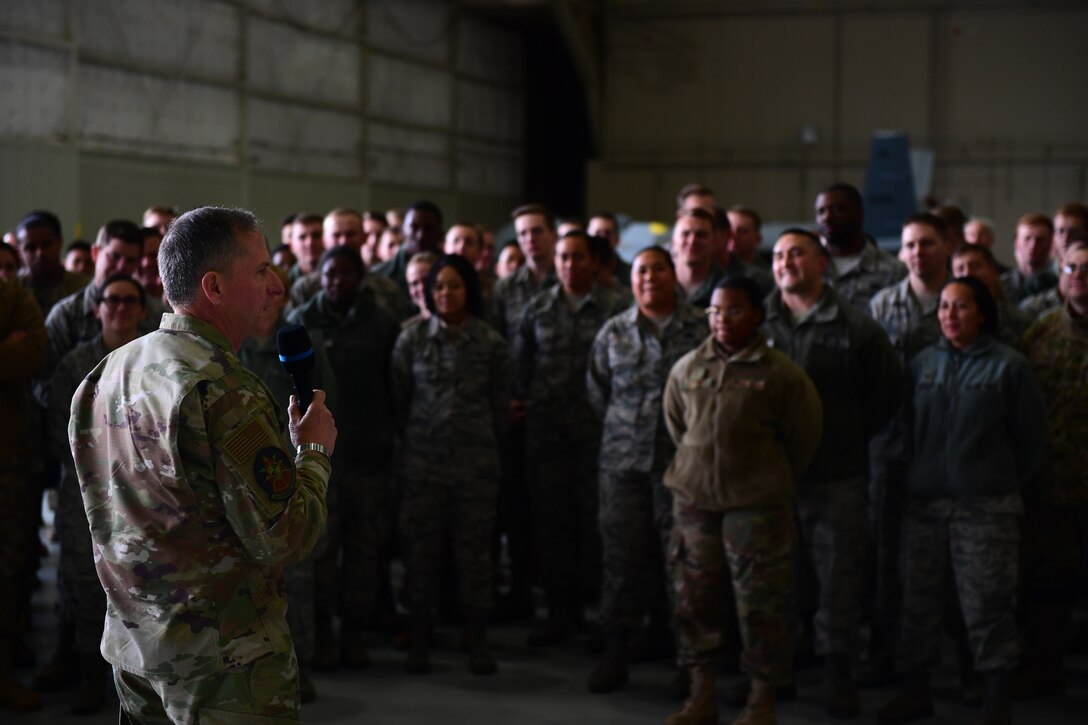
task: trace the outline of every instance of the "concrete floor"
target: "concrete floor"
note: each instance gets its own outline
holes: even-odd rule
[[[319,699],[303,709],[303,720],[310,723],[373,723],[379,725],[419,725],[435,723],[513,723],[531,725],[570,723],[612,725],[662,722],[677,705],[667,699],[667,687],[674,671],[667,662],[633,666],[627,690],[605,696],[588,694],[583,686],[594,659],[585,653],[585,642],[576,640],[563,647],[536,651],[524,646],[525,626],[505,626],[492,629],[492,639],[501,670],[493,677],[474,677],[465,670],[466,655],[454,649],[460,632],[453,627],[439,630],[432,674],[408,677],[400,668],[405,655],[392,649],[389,636],[372,635],[372,667],[368,670],[315,676]],[[1064,697],[1039,699],[1014,705],[1014,722],[1030,725],[1088,724],[1088,655],[1077,655],[1070,660],[1069,694]],[[43,585],[35,599],[35,628],[32,640],[40,662],[47,660],[53,651],[56,547],[42,572]],[[48,697],[43,711],[21,715],[0,710],[0,723],[117,723],[116,701],[96,717],[75,717],[68,712],[74,693],[70,691]],[[825,716],[819,703],[821,672],[818,667],[799,672],[799,700],[780,705],[778,723],[786,725],[835,721]],[[954,658],[949,650],[936,679],[937,716],[927,722],[955,725],[973,723],[978,711],[956,703]],[[862,723],[875,722],[876,709],[893,694],[891,689],[862,691]],[[737,711],[722,704],[719,720],[728,724]],[[25,683],[32,677],[31,668],[18,673]],[[722,677],[723,688],[737,679]]]

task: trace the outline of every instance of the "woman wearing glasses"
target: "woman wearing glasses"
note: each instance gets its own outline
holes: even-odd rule
[[[770,348],[759,329],[765,315],[759,284],[744,277],[727,277],[715,286],[707,313],[711,334],[701,345],[680,359],[670,373],[664,399],[665,421],[678,450],[663,479],[674,495],[673,557],[677,572],[677,625],[686,644],[692,676],[692,693],[682,709],[667,723],[715,722],[714,665],[721,657],[727,583],[731,577],[744,646],[743,663],[752,681],[747,704],[737,723],[774,723],[774,688],[792,681],[792,644],[787,605],[792,588],[795,533],[793,517],[794,481],[814,454],[822,433],[822,406],[816,388],[805,372],[782,353]]]
[[[78,672],[79,689],[72,706],[73,713],[84,715],[96,713],[103,707],[108,690],[112,687],[109,666],[99,653],[106,611],[106,597],[95,569],[91,538],[68,439],[68,429],[72,397],[86,375],[108,354],[137,338],[147,305],[145,290],[137,281],[125,274],[113,274],[105,280],[94,302],[94,313],[101,326],[100,334],[76,347],[58,362],[46,402],[50,440],[56,460],[62,462],[56,522],[60,546],[58,572],[60,599],[61,647],[70,648],[77,657],[68,665]]]

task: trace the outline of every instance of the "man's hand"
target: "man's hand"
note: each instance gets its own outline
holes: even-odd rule
[[[304,415],[300,414],[296,395],[291,396],[288,410],[289,420],[289,431],[292,444],[296,446],[303,443],[317,443],[325,446],[331,455],[333,451],[338,433],[332,414],[325,405],[326,393],[322,390],[314,390],[312,401]]]

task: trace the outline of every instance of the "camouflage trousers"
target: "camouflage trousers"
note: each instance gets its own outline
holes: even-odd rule
[[[1077,601],[1083,599],[1088,589],[1088,505],[1033,503],[1027,507],[1022,524],[1021,564],[1023,573],[1021,624],[1023,632],[1023,657],[1025,664],[1058,665],[1068,644],[1072,623],[1072,611]]]
[[[751,677],[777,686],[792,682],[793,644],[789,615],[793,577],[795,530],[792,512],[787,507],[743,509],[724,512],[701,509],[676,498],[674,504],[673,546],[670,553],[671,562],[676,568],[676,616],[678,630],[683,643],[679,665],[684,666],[717,662],[722,654],[725,607],[731,577],[743,644],[742,664]]]
[[[58,573],[59,606],[61,620],[74,626],[74,651],[81,655],[90,656],[99,654],[106,612],[106,596],[95,569],[93,544],[78,482],[74,470],[66,466],[58,485],[58,502],[55,520],[59,536],[60,550]]]
[[[551,597],[575,597],[578,602],[594,602],[598,599],[601,577],[601,548],[598,524],[597,451],[595,447],[563,446],[552,449],[545,455],[530,453],[527,459],[526,475],[530,497],[530,509],[533,526],[532,535],[535,548],[541,586]]]
[[[939,663],[946,587],[951,573],[977,671],[1008,670],[1016,664],[1018,652],[1017,631],[1014,614],[1018,576],[1019,524],[1015,513],[992,510],[979,500],[938,499],[909,501],[904,515],[901,564],[904,594],[898,660],[902,672],[929,670]]]
[[[334,477],[330,483],[328,497],[328,513],[324,546],[321,541],[310,556],[314,558],[314,596],[313,609],[315,616],[327,620],[335,613],[345,618],[366,622],[373,617],[380,583],[379,562],[387,539],[391,534],[387,502],[390,476],[388,472],[367,470],[357,461],[343,459],[334,463]],[[300,657],[306,658],[310,653],[300,651]]]
[[[399,521],[402,552],[407,575],[408,605],[414,616],[429,616],[436,607],[446,542],[450,543],[457,578],[460,608],[463,615],[484,615],[494,606],[492,553],[491,546],[497,511],[497,481],[482,487],[479,481],[447,480],[440,481],[406,481],[403,487]]]
[[[135,725],[190,725],[253,725],[300,721],[301,717],[298,684],[298,667],[294,650],[270,655],[211,676],[187,680],[150,679],[114,668],[114,682],[121,706],[120,723]]]
[[[638,628],[647,612],[664,609],[668,613],[674,612],[672,578],[667,572],[665,559],[672,528],[672,492],[662,483],[662,473],[621,472],[602,469],[599,475],[599,520],[603,557],[603,574],[600,617],[603,626]]]
[[[20,594],[17,586],[11,583],[19,581],[26,556],[27,528],[25,499],[31,484],[26,473],[15,465],[7,466],[0,460],[0,575],[4,583],[0,597],[0,637],[11,637],[18,633],[20,628]]]
[[[814,618],[815,648],[817,654],[852,655],[861,617],[861,597],[868,523],[866,481],[862,478],[799,485],[795,507],[799,536],[795,591],[801,613],[811,611],[810,601],[816,600],[816,613]]]

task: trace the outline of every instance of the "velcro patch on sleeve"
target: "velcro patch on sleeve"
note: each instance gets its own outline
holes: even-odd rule
[[[254,479],[272,501],[280,501],[288,499],[294,491],[295,475],[294,465],[285,452],[278,447],[270,446],[261,450],[257,455],[253,465],[253,473]]]
[[[254,418],[233,433],[222,445],[222,449],[237,462],[242,463],[253,459],[258,450],[269,443],[269,437],[267,429],[258,419]]]

